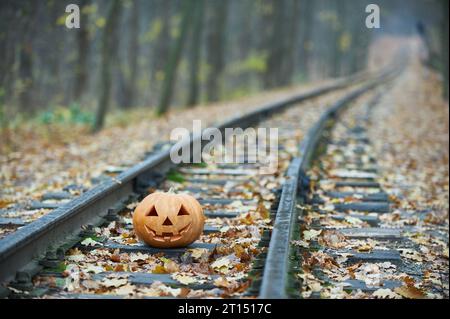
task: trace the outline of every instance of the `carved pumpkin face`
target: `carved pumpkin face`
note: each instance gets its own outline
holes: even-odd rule
[[[151,194],[144,198],[134,211],[133,219],[133,223],[136,235],[148,245],[162,248],[187,246],[196,240],[202,233],[205,219],[201,205],[198,202],[194,197],[188,195],[157,192]]]

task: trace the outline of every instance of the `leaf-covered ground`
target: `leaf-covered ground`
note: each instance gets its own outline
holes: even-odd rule
[[[436,74],[423,66],[414,56],[406,71],[395,81],[392,88],[383,87],[381,101],[371,108],[367,134],[370,144],[357,142],[354,131],[367,113],[362,100],[346,112],[332,133],[331,140],[334,144],[328,147],[325,154],[310,173],[313,183],[312,188],[317,200],[321,199],[323,203],[299,207],[303,211],[301,240],[294,242],[303,253],[301,262],[302,272],[299,277],[302,283],[301,295],[306,298],[449,298],[449,258],[448,137],[448,105],[442,101],[439,80]],[[336,208],[353,203],[364,203],[364,196],[376,195],[386,191],[391,202],[390,212],[384,213],[367,213],[351,210],[343,212]],[[335,198],[329,194],[337,189],[335,182],[343,179],[352,180],[370,180],[371,178],[380,183],[380,188],[339,187],[339,192],[349,192],[348,197]],[[375,228],[376,235],[363,235],[361,230],[369,230]],[[377,164],[378,171],[358,171],[358,167],[368,169]],[[382,236],[384,231],[390,236]]]
[[[442,100],[441,83],[438,75],[425,67],[417,60],[413,60],[410,66],[394,87],[391,92],[374,111],[372,124],[369,132],[374,145],[375,154],[383,171],[383,187],[396,198],[396,210],[385,218],[387,224],[399,226],[410,225],[413,230],[406,235],[418,245],[416,251],[403,251],[402,256],[423,265],[425,269],[422,280],[416,286],[430,292],[430,297],[449,297],[449,130],[449,104]],[[401,217],[401,211],[410,212],[410,218]]]
[[[264,232],[271,229],[270,208],[275,198],[274,192],[283,182],[283,173],[292,157],[297,155],[298,146],[305,133],[317,120],[322,112],[346,92],[340,91],[302,103],[275,117],[261,123],[260,127],[278,127],[280,152],[275,174],[262,175],[252,167],[245,168],[245,176],[226,175],[227,171],[214,164],[180,168],[172,173],[159,189],[167,190],[171,188],[177,192],[186,192],[200,199],[232,199],[231,203],[221,204],[202,203],[204,210],[209,212],[205,227],[215,228],[213,232],[206,232],[194,244],[206,244],[208,248],[190,248],[175,254],[169,254],[165,251],[148,251],[147,247],[138,241],[132,227],[132,212],[138,202],[130,203],[121,213],[119,219],[94,229],[94,234],[86,237],[67,253],[59,269],[47,269],[33,280],[36,290],[49,289],[41,298],[62,298],[74,296],[110,295],[135,298],[160,297],[186,297],[191,298],[224,297],[242,297],[253,280],[249,275],[253,262],[267,248],[259,245]],[[145,284],[136,282],[134,274],[153,277]],[[215,217],[214,213],[235,213],[236,217]],[[13,293],[29,294],[13,287]],[[210,184],[223,179],[227,179],[225,184]],[[122,249],[114,248],[114,245],[125,245]],[[200,183],[191,179],[207,179]],[[216,172],[206,176],[205,171]],[[136,248],[141,251],[129,251]]]
[[[26,222],[32,221],[49,212],[49,209],[30,209],[26,207],[35,201],[42,201],[45,193],[58,192],[69,186],[68,190],[74,197],[94,186],[106,176],[112,175],[137,163],[154,147],[169,140],[171,130],[177,127],[185,127],[192,131],[192,120],[202,120],[203,128],[214,125],[262,106],[269,102],[300,93],[328,82],[317,82],[304,85],[260,94],[256,96],[233,101],[201,106],[187,110],[175,110],[160,118],[155,118],[153,110],[136,110],[125,116],[125,120],[112,120],[113,124],[97,134],[89,134],[85,128],[76,126],[50,124],[46,126],[28,123],[8,133],[9,148],[2,147],[0,158],[0,217],[9,218],[19,218]],[[0,229],[0,238],[15,229],[14,227]],[[54,200],[50,199],[43,202],[52,204]],[[58,202],[64,203],[66,199]],[[2,138],[2,143],[6,140]]]
[[[63,123],[52,123],[44,125],[33,122],[24,122],[20,126],[3,130],[0,142],[0,218],[18,218],[26,223],[30,222],[49,212],[49,209],[29,209],[30,203],[43,200],[50,204],[61,204],[69,199],[64,199],[57,202],[53,199],[44,200],[42,196],[50,192],[57,192],[66,189],[73,197],[100,182],[103,177],[114,174],[135,164],[156,146],[169,140],[171,130],[176,127],[185,127],[192,130],[192,120],[199,119],[205,127],[245,113],[260,107],[269,102],[307,91],[318,86],[333,82],[334,80],[326,81],[314,81],[298,86],[267,92],[261,92],[254,96],[236,100],[209,105],[202,105],[192,109],[175,109],[162,118],[155,118],[153,109],[143,109],[114,112],[107,120],[107,128],[96,134],[90,135],[86,126]],[[398,38],[384,38],[377,41],[370,60],[369,70],[375,72],[385,65],[398,49],[402,41]],[[0,238],[15,230],[16,226],[0,228]]]

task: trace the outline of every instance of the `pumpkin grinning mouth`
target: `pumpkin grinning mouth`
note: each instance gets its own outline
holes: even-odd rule
[[[166,241],[172,242],[181,239],[183,234],[187,231],[188,231],[192,223],[190,221],[189,224],[179,230],[178,234],[175,235],[173,232],[164,232],[163,231],[161,235],[156,234],[158,233],[150,227],[144,224],[144,226],[148,233],[152,236],[154,240],[161,241]]]

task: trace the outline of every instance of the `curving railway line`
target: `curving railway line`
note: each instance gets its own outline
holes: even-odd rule
[[[371,105],[378,96],[375,91],[401,71],[397,68],[374,74],[360,74],[311,91],[298,96],[266,105],[255,111],[221,124],[219,128],[222,133],[226,128],[279,127],[278,162],[274,175],[260,174],[258,164],[251,163],[231,164],[192,164],[174,165],[170,159],[170,150],[164,148],[150,152],[145,160],[123,172],[119,172],[96,187],[61,205],[55,205],[52,212],[15,230],[0,240],[0,293],[2,297],[13,298],[162,298],[243,297],[278,298],[305,297],[302,291],[303,281],[298,261],[308,249],[291,244],[300,238],[301,216],[308,214],[300,208],[310,204],[316,209],[320,200],[311,185],[309,172],[315,158],[321,154],[331,131],[349,106],[360,103]],[[133,233],[131,218],[133,209],[145,195],[157,189],[170,189],[194,195],[201,203],[207,218],[203,235],[191,246],[181,249],[161,249],[149,247],[138,242]],[[294,106],[345,88],[345,92],[325,109],[318,119],[298,111],[292,112]],[[364,198],[351,209],[370,211],[388,209],[388,202],[382,191],[360,196]],[[370,171],[366,175],[332,181],[335,187],[356,187],[358,191],[377,186]],[[364,230],[374,236],[395,236],[392,231],[385,232],[374,227]],[[351,137],[363,140],[359,125],[349,127]],[[298,127],[299,121],[310,121],[310,127],[305,135]],[[50,200],[66,200],[63,192],[47,195]],[[349,158],[359,172],[362,158]],[[202,138],[195,134],[186,142],[190,145]],[[332,197],[344,195],[332,189],[326,194]],[[349,144],[344,142],[332,146],[342,148]],[[350,209],[343,204],[342,211]]]

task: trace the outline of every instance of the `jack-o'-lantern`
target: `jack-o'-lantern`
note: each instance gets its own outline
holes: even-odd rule
[[[158,192],[153,193],[144,198],[135,209],[133,217],[133,224],[136,236],[150,246],[162,248],[179,247],[187,246],[199,238],[203,230],[205,219],[202,208],[198,201],[192,196],[185,194],[175,194],[170,191],[168,193]]]

